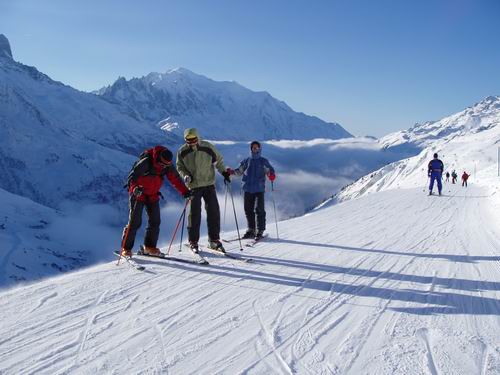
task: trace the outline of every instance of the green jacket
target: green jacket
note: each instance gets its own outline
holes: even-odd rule
[[[186,184],[191,189],[213,185],[215,184],[215,168],[222,174],[226,169],[223,162],[223,157],[212,144],[201,139],[196,146],[192,147],[186,144],[181,147],[177,153],[177,157],[176,166],[179,173],[183,178],[188,175],[191,177],[191,182]]]

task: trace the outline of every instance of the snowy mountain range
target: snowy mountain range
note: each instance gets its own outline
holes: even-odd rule
[[[113,84],[95,92],[111,103],[119,104],[123,112],[173,133],[182,136],[184,128],[197,127],[203,137],[215,140],[230,140],[241,141],[281,139],[308,140],[319,138],[337,139],[353,136],[337,123],[327,123],[318,118],[293,111],[287,104],[274,98],[268,92],[254,92],[234,82],[218,82],[183,68],[179,68],[162,73],[151,73],[143,77],[130,79],[120,78]]]
[[[179,144],[179,139],[174,135],[121,113],[117,107],[92,94],[81,92],[54,80],[34,68],[14,61],[8,41],[3,35],[0,41],[0,145],[0,187],[12,193],[23,196],[47,206],[57,208],[66,200],[97,203],[115,202],[122,191],[123,182],[127,172],[138,154],[152,144],[162,143],[168,145]]]

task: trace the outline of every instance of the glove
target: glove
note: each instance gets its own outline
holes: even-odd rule
[[[276,175],[274,173],[270,173],[269,175],[268,173],[268,177],[271,182],[272,182],[276,179]]]
[[[226,167],[226,171],[230,174],[228,175],[234,175],[235,173],[236,172],[232,169],[228,167],[227,169]]]
[[[231,182],[230,175],[230,174],[227,170],[223,172],[222,171],[222,175],[224,178],[224,183],[226,183],[226,184]]]
[[[186,175],[185,177],[184,175],[184,182],[185,184],[189,184],[192,180],[192,177],[190,175]]]
[[[183,198],[187,200],[191,199],[192,198],[194,194],[192,190],[188,190],[187,192],[183,194]]]
[[[134,197],[138,197],[142,195],[144,191],[144,187],[142,186],[137,186],[133,189],[132,193]]]

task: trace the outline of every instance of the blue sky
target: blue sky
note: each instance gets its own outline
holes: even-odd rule
[[[331,121],[337,121],[353,134],[381,136],[393,131],[409,127],[416,122],[435,120],[458,111],[488,96],[500,94],[500,0],[421,0],[415,1],[393,0],[342,1],[214,0],[142,1],[0,0],[0,32],[8,37],[16,60],[36,67],[53,78],[82,90],[93,90],[111,83],[119,76],[130,78],[181,66],[216,80],[234,80],[253,90],[265,90],[289,104],[293,109]]]

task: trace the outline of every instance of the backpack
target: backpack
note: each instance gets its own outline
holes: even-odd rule
[[[135,161],[130,170],[128,175],[127,180],[124,185],[124,188],[128,189],[129,187],[129,183],[130,177],[133,171],[136,167],[144,158],[148,158],[149,161],[151,166],[150,169],[150,172],[152,168],[154,173],[153,160],[153,154],[157,149],[157,152],[162,151],[167,148],[160,146],[155,146],[155,147],[144,150],[139,156],[137,160]],[[153,173],[148,173],[151,174]]]

